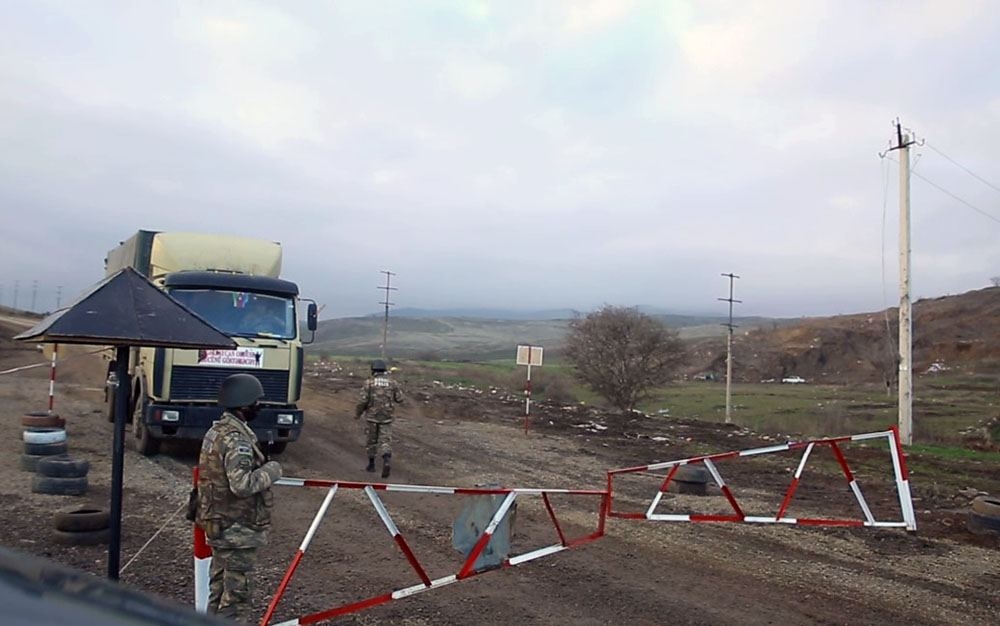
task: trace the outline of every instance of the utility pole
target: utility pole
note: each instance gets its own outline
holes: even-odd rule
[[[37,292],[38,286],[38,280],[33,280],[32,296],[31,311],[34,312],[36,311]]]
[[[376,288],[385,291],[385,300],[381,302],[384,306],[383,337],[381,347],[381,356],[384,361],[387,357],[387,335],[389,319],[389,307],[394,304],[389,299],[389,292],[397,290],[395,287],[391,287],[391,277],[396,274],[388,270],[381,270],[382,273],[386,275],[386,280],[385,285]]]
[[[12,308],[16,310],[18,303],[18,299],[19,281],[15,280],[14,284]]]
[[[61,303],[61,298],[62,286],[57,286],[56,301],[56,310],[60,309]]]
[[[727,337],[727,362],[726,385],[726,404],[725,423],[729,424],[732,420],[731,415],[731,392],[732,370],[732,347],[733,331],[735,327],[733,323],[733,303],[742,303],[742,301],[733,299],[734,291],[734,280],[741,277],[732,273],[722,273],[722,277],[728,277],[730,285],[729,292],[729,298],[717,298],[721,301],[727,301],[729,304],[729,309],[728,324],[723,325],[728,328]]]
[[[901,442],[905,445],[912,445],[912,325],[910,259],[911,254],[910,239],[910,163],[909,146],[914,143],[910,136],[903,134],[898,118],[895,125],[897,144],[890,149],[899,151],[900,174],[899,263],[900,298],[899,303],[899,344],[898,423]]]

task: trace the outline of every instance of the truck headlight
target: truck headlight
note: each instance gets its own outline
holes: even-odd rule
[[[290,425],[294,424],[294,414],[277,414],[277,424],[282,425]]]
[[[161,415],[162,421],[167,422],[179,422],[179,411],[175,410],[164,410]]]

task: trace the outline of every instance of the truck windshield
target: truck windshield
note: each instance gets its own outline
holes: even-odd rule
[[[218,290],[172,289],[170,295],[195,312],[225,334],[232,336],[255,337],[270,337],[284,339],[293,339],[296,335],[296,321],[294,300],[290,298],[264,294]]]

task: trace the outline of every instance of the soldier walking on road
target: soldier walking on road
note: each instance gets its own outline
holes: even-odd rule
[[[379,358],[371,362],[371,377],[365,381],[355,412],[355,418],[365,417],[366,450],[368,458],[368,463],[365,470],[369,472],[375,472],[375,454],[381,454],[383,462],[381,477],[386,479],[390,474],[391,444],[391,426],[395,404],[403,402],[403,395],[398,383],[389,378],[385,362]]]
[[[207,541],[213,551],[210,576],[209,612],[248,623],[253,621],[251,602],[251,577],[259,548],[267,544],[273,498],[270,487],[282,476],[281,466],[276,462],[267,460],[258,446],[256,436],[248,425],[256,416],[259,400],[265,395],[258,379],[249,374],[234,374],[225,379],[220,390],[219,403],[225,409],[221,418],[214,423],[204,438],[199,459],[198,500],[196,522],[205,532]]]

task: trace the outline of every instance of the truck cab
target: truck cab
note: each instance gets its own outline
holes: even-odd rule
[[[199,349],[135,348],[130,352],[130,416],[137,449],[146,456],[158,453],[162,440],[177,439],[200,440],[221,414],[217,399],[223,380],[234,373],[248,373],[259,379],[265,392],[257,417],[249,424],[266,450],[279,454],[289,442],[297,440],[303,427],[303,411],[296,406],[301,394],[304,354],[301,332],[303,312],[297,284],[277,277],[280,266],[280,245],[270,242],[225,236],[142,231],[109,253],[106,271],[125,264],[141,269],[155,284],[202,319],[236,341],[236,350]],[[318,323],[316,304],[306,300],[305,327],[314,332]],[[113,414],[113,394],[108,394],[109,416]],[[109,367],[109,383],[114,371],[114,362]]]

